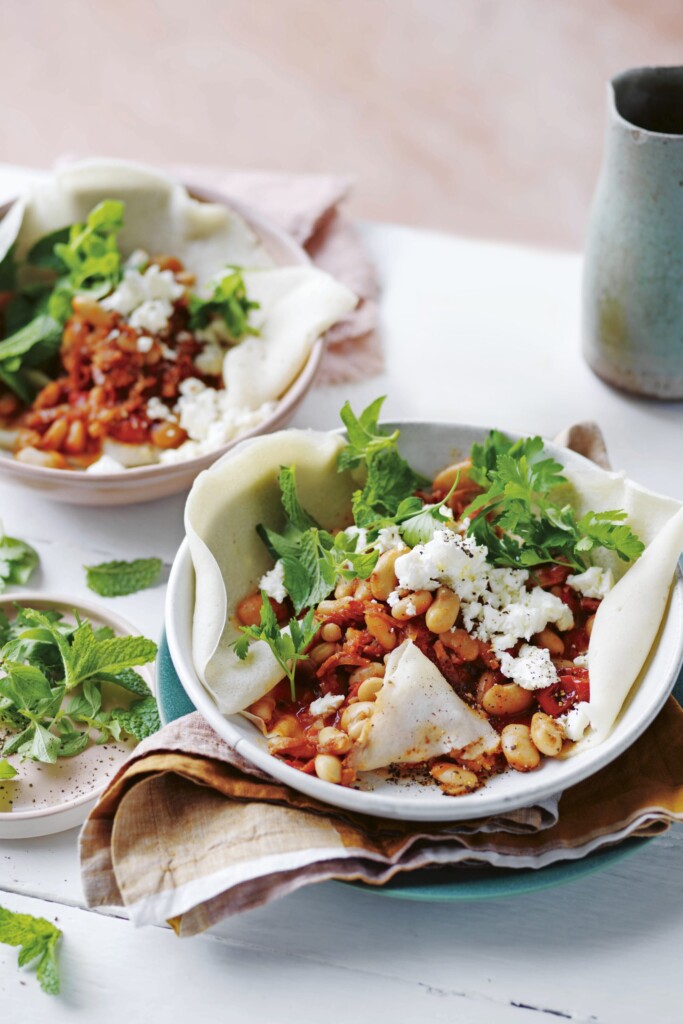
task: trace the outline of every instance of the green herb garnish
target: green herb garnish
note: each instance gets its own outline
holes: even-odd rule
[[[144,680],[132,669],[152,661],[156,655],[156,643],[143,637],[117,637],[107,626],[96,630],[88,621],[78,621],[75,626],[65,622],[59,612],[43,612],[18,606],[16,618],[10,622],[5,615],[0,618],[0,668],[4,673],[0,678],[0,720],[13,732],[1,751],[3,757],[18,753],[22,757],[53,764],[61,756],[73,756],[86,748],[91,738],[102,744],[112,737],[118,740],[124,732],[140,740],[158,730],[160,723],[156,702]],[[107,682],[136,695],[137,699],[126,708],[102,709],[102,688]]]
[[[281,629],[267,595],[262,591],[261,619],[259,625],[239,627],[244,635],[234,642],[234,649],[237,657],[244,661],[247,657],[250,643],[261,640],[267,643],[289,681],[292,700],[296,699],[295,674],[298,662],[308,657],[307,649],[319,629],[319,625],[314,618],[314,608],[310,609],[301,621],[292,617],[286,627]]]
[[[402,501],[414,494],[418,488],[430,485],[428,479],[414,471],[400,454],[397,447],[399,431],[389,433],[378,425],[379,414],[385,398],[380,396],[357,417],[347,402],[341,411],[341,418],[347,430],[348,444],[339,454],[337,465],[340,472],[361,467],[366,476],[363,488],[354,493],[352,505],[354,520],[358,527],[375,528],[379,520],[393,519],[397,514]]]
[[[37,960],[37,977],[43,991],[48,994],[57,995],[60,989],[60,982],[56,951],[57,944],[62,935],[61,930],[45,919],[15,912],[0,906],[0,943],[20,947],[18,962],[20,967]]]
[[[190,331],[204,328],[214,319],[220,320],[225,324],[230,340],[237,341],[248,335],[258,335],[259,331],[248,323],[250,311],[260,308],[259,303],[251,301],[248,297],[241,269],[237,267],[232,267],[215,285],[212,295],[207,299],[203,299],[196,295],[191,295],[189,299],[190,319],[189,323]]]
[[[4,591],[8,585],[18,585],[22,586],[26,584],[39,563],[39,557],[35,549],[22,540],[4,535],[2,525],[0,521],[0,593]]]
[[[16,769],[3,757],[0,761],[0,781],[6,781],[15,778],[18,774]]]
[[[632,561],[642,553],[644,545],[624,522],[628,515],[622,511],[588,512],[578,520],[569,504],[557,504],[552,494],[567,481],[560,464],[545,453],[541,437],[528,438],[513,442],[500,432],[492,432],[484,445],[473,445],[471,479],[486,489],[465,510],[465,516],[473,517],[467,531],[477,542],[488,547],[488,560],[497,566],[526,567],[552,562],[566,564],[581,572],[591,564],[587,556],[596,546],[613,551],[624,561]]]
[[[102,597],[114,597],[127,595],[153,586],[158,580],[162,566],[162,561],[158,558],[153,557],[127,561],[114,561],[102,563],[94,566],[85,566],[87,583],[88,587]]]
[[[122,277],[121,258],[116,237],[123,226],[124,204],[118,200],[108,199],[96,205],[88,215],[85,222],[73,224],[68,230],[68,240],[62,241],[63,233],[55,233],[42,243],[47,248],[51,240],[53,244],[53,253],[51,257],[39,250],[40,242],[32,251],[36,261],[40,258],[44,267],[46,263],[61,274],[48,306],[48,310],[55,319],[64,322],[72,315],[71,303],[75,294],[86,293],[96,298],[106,295],[116,287]]]
[[[377,561],[378,551],[357,552],[358,537],[341,531],[335,536],[320,527],[301,506],[297,493],[294,467],[282,467],[278,479],[281,491],[281,498],[287,521],[284,532],[280,533],[259,525],[257,529],[261,538],[274,558],[282,561],[284,573],[284,586],[293,603],[297,614],[327,597],[334,588],[340,576],[347,579],[370,577]]]

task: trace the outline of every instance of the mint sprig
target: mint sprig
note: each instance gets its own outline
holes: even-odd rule
[[[278,479],[283,507],[287,520],[284,532],[274,531],[260,524],[256,529],[274,559],[282,561],[284,575],[284,587],[292,601],[297,614],[326,598],[334,588],[340,576],[348,579],[369,577],[377,563],[378,551],[357,551],[358,538],[341,531],[335,536],[320,527],[302,507],[297,494],[295,466],[281,467]]]
[[[259,331],[249,324],[250,311],[260,308],[260,304],[249,299],[241,268],[232,266],[215,284],[211,295],[207,300],[196,295],[191,295],[188,302],[190,314],[189,326],[191,330],[203,329],[215,320],[220,320],[225,326],[230,339],[236,342],[249,335],[258,335]]]
[[[46,919],[12,911],[0,906],[0,943],[20,947],[18,961],[20,967],[37,960],[37,977],[42,990],[48,994],[57,995],[60,990],[60,981],[56,950],[62,931]]]
[[[8,536],[3,533],[2,523],[0,521],[0,594],[4,591],[8,585],[25,585],[39,564],[39,556],[33,547],[21,540]]]
[[[94,629],[88,621],[77,622],[75,626],[64,623],[59,613],[18,607],[16,619],[11,623],[4,615],[0,620],[0,671],[0,721],[12,732],[1,751],[3,756],[18,754],[23,757],[52,764],[60,757],[77,755],[93,740],[102,744],[112,737],[118,740],[124,732],[140,740],[158,730],[160,723],[156,702],[147,685],[133,668],[154,660],[157,644],[143,637],[116,637],[109,628]],[[126,708],[102,709],[104,685],[114,685],[135,695],[136,699]]]
[[[260,641],[267,643],[289,681],[292,700],[296,700],[295,677],[297,663],[308,658],[307,649],[318,631],[319,625],[314,618],[314,608],[310,609],[301,621],[293,617],[284,629],[280,627],[267,595],[261,592],[262,602],[260,621],[258,625],[240,627],[243,634],[233,645],[237,657],[244,661],[247,657],[250,643]]]

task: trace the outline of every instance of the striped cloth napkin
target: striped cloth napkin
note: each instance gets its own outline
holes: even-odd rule
[[[655,836],[683,817],[683,710],[672,696],[646,733],[620,757],[592,777],[543,804],[499,817],[454,825],[389,821],[341,811],[310,799],[277,782],[249,763],[218,737],[197,713],[181,718],[141,744],[113,780],[84,825],[80,840],[82,878],[88,906],[124,907],[135,924],[170,922],[180,936],[197,934],[229,915],[259,906],[311,883],[334,879],[380,885],[403,873],[445,864],[465,873],[473,862],[501,868],[540,868],[563,859],[576,859],[627,838]],[[603,439],[594,424],[573,427],[557,440],[607,466]]]

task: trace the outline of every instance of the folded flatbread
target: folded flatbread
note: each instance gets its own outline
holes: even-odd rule
[[[499,735],[484,716],[478,714],[459,697],[439,670],[410,640],[406,640],[388,656],[383,684],[377,695],[367,729],[360,743],[354,745],[348,761],[356,770],[372,770],[396,763],[409,764],[423,762],[431,758],[454,751],[462,751],[477,742],[479,753],[494,752],[499,746]]]
[[[197,479],[186,506],[186,527],[196,574],[196,595],[193,654],[196,671],[225,714],[239,712],[268,691],[283,676],[265,643],[254,644],[245,662],[239,662],[229,646],[239,633],[230,619],[239,601],[257,588],[259,579],[273,565],[254,528],[260,522],[277,529],[284,525],[276,476],[281,465],[295,464],[303,504],[327,529],[351,523],[350,500],[354,485],[350,475],[336,472],[336,455],[344,443],[338,434],[289,431],[247,442]],[[611,730],[657,636],[667,605],[676,566],[683,544],[683,510],[678,502],[645,490],[617,473],[607,472],[574,453],[547,442],[546,449],[563,464],[568,481],[560,495],[580,514],[588,510],[625,509],[632,527],[648,547],[632,567],[607,554],[601,561],[613,569],[617,583],[599,607],[590,641],[591,700],[588,709],[592,729],[584,743],[601,742]],[[430,673],[416,665],[414,655],[404,652],[399,670],[402,687],[408,677],[414,694],[417,680],[424,679],[426,707],[436,685]],[[424,721],[415,717],[412,741],[403,736],[398,746],[419,742]],[[387,704],[387,716],[393,715],[393,705]],[[455,721],[464,721],[459,711]]]

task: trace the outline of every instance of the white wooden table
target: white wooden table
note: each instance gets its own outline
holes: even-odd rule
[[[331,884],[308,888],[266,908],[232,920],[203,937],[180,941],[166,928],[135,929],[124,918],[86,911],[79,878],[76,830],[41,840],[0,842],[0,904],[57,921],[65,933],[60,956],[64,992],[58,999],[42,995],[33,976],[16,968],[16,950],[0,945],[0,1006],[6,1020],[69,1022],[229,1021],[233,1024],[317,1024],[321,1021],[457,1022],[461,1024],[532,1024],[559,1019],[627,1023],[680,1021],[683,1010],[676,990],[683,954],[683,829],[677,827],[632,858],[607,871],[562,888],[507,900],[446,905],[404,902]],[[579,256],[484,244],[398,227],[366,226],[365,236],[385,281],[382,313],[387,362],[386,374],[364,384],[313,391],[301,408],[294,423],[320,428],[337,426],[337,411],[348,397],[358,409],[378,394],[387,393],[386,416],[397,418],[440,418],[552,435],[571,421],[597,418],[604,429],[613,463],[644,484],[683,499],[683,407],[640,401],[612,392],[589,372],[579,355]],[[43,564],[37,587],[85,597],[82,564],[111,557],[128,558],[157,554],[169,565],[181,539],[183,496],[139,507],[88,510],[53,504],[0,482],[0,514],[9,532],[27,539],[39,549]],[[162,625],[162,587],[112,602],[112,606],[150,636],[159,637]],[[0,203],[11,196],[28,172],[0,167]]]

